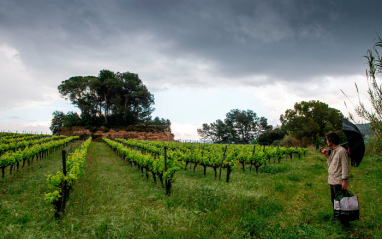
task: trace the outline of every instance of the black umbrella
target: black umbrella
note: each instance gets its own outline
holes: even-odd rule
[[[365,146],[363,138],[361,133],[357,127],[357,126],[345,119],[341,118],[342,124],[342,129],[348,141],[349,149],[349,153],[351,160],[351,165],[355,167],[358,167],[364,155],[365,151]]]

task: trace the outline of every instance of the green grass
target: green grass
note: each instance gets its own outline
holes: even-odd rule
[[[227,184],[224,179],[215,179],[213,169],[207,169],[207,175],[203,176],[203,167],[198,166],[195,173],[188,169],[177,172],[172,189],[172,195],[168,197],[158,181],[155,185],[150,174],[149,180],[136,168],[129,166],[119,158],[104,143],[92,143],[89,149],[85,170],[86,174],[80,178],[70,196],[65,215],[59,220],[54,219],[53,206],[43,203],[43,193],[48,191],[46,180],[46,175],[61,169],[61,156],[58,152],[26,168],[11,176],[7,174],[5,180],[0,180],[0,238],[7,238],[382,238],[381,182],[382,160],[375,157],[366,157],[359,168],[351,168],[351,178],[350,190],[359,197],[361,219],[352,223],[351,227],[346,229],[331,221],[332,215],[329,187],[326,182],[327,178],[327,167],[325,161],[316,153],[309,154],[307,158],[283,161],[279,164],[273,162],[260,168],[258,175],[247,167],[244,173],[239,165],[231,174],[231,181]]]

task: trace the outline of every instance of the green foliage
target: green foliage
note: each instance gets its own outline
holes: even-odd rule
[[[150,120],[153,111],[154,97],[149,91],[137,74],[126,72],[121,73],[119,72],[115,73],[109,70],[101,70],[98,76],[74,76],[62,82],[58,87],[60,94],[67,100],[69,100],[81,110],[80,119],[78,115],[71,112],[67,120],[66,125],[100,126],[102,125],[107,127],[118,126],[125,126],[139,122]]]
[[[149,145],[143,145],[136,140],[128,140],[118,139],[119,143],[106,138],[102,138],[106,143],[115,150],[119,152],[126,159],[154,173],[159,176],[163,176],[163,179],[171,181],[174,181],[174,176],[177,171],[184,167],[184,163],[182,160],[182,155],[175,153],[169,151],[166,155],[166,165],[165,162],[164,153],[162,148],[153,147]],[[122,143],[132,147],[139,147],[149,151],[149,152],[156,153],[159,157],[154,157],[148,154],[144,154],[136,150],[129,148],[125,147]]]
[[[292,181],[296,182],[300,182],[302,179],[300,175],[296,174],[290,174],[292,175],[288,175],[287,178]]]
[[[161,118],[157,117],[155,117],[151,122],[152,124],[162,126],[170,126],[171,124],[170,120],[168,119]]]
[[[263,133],[257,138],[257,142],[259,142],[259,144],[266,145],[272,145],[275,141],[283,139],[287,133],[287,132],[280,127],[275,127],[277,128],[267,130]]]
[[[372,136],[374,137],[368,138],[367,142],[365,142],[366,151],[364,152],[368,155],[381,155],[382,146],[382,141],[376,136]]]
[[[62,127],[63,126],[63,122],[65,114],[63,112],[59,111],[55,111],[54,113],[53,111],[53,117],[51,121],[51,124],[50,129],[54,135],[58,130],[58,129]]]
[[[75,112],[71,111],[66,114],[65,115],[63,119],[63,126],[66,127],[77,126],[81,125],[81,119],[77,113]]]
[[[365,58],[367,59],[369,68],[366,70],[366,74],[368,87],[367,95],[368,94],[372,109],[368,109],[365,105],[361,100],[361,97],[359,97],[359,105],[355,107],[355,111],[358,116],[363,120],[369,122],[371,126],[371,130],[374,134],[374,139],[370,141],[373,148],[368,152],[375,153],[382,153],[382,86],[378,77],[378,75],[382,73],[382,57],[379,52],[380,48],[382,48],[382,38],[378,36],[373,48],[368,50]],[[354,115],[350,114],[350,118],[355,121]],[[359,96],[358,87],[356,83],[356,89]]]
[[[310,143],[316,144],[319,143],[320,139],[324,138],[326,133],[330,131],[337,131],[343,139],[344,136],[341,130],[342,128],[341,118],[345,116],[338,110],[330,107],[325,103],[318,101],[311,100],[310,102],[303,101],[299,103],[295,103],[294,109],[290,109],[286,110],[285,114],[280,116],[280,120],[282,124],[282,129],[286,130],[289,134],[296,138],[300,140],[304,138],[308,139]],[[308,145],[304,145],[305,148]]]
[[[64,145],[74,139],[79,138],[76,136],[65,138],[64,136],[60,137],[54,136],[52,138],[48,138],[41,140],[28,141],[23,143],[23,141],[17,144],[19,149],[16,152],[12,150],[7,152],[0,157],[0,167],[6,167],[25,160],[29,159],[42,152],[45,152],[51,149],[54,149],[60,146]],[[62,140],[54,141],[51,139],[63,138]],[[14,149],[14,144],[13,147],[10,149]]]
[[[262,131],[267,130],[272,128],[272,126],[268,125],[267,119],[264,117],[258,117],[256,113],[251,110],[242,110],[234,109],[226,114],[226,119],[223,121],[219,119],[212,123],[204,123],[201,128],[197,130],[200,137],[204,140],[210,140],[216,143],[248,143],[258,137]]]
[[[207,188],[203,188],[199,190],[194,194],[198,197],[197,203],[197,207],[201,212],[205,212],[214,211],[218,208],[225,198],[225,197],[221,195],[215,190]]]
[[[329,191],[327,183],[327,164],[316,159],[320,154],[312,151],[302,160],[283,161],[275,166],[284,167],[288,170],[284,173],[269,174],[238,170],[233,172],[235,180],[228,184],[214,179],[213,175],[202,176],[203,168],[197,168],[195,172],[180,170],[176,173],[177,182],[170,197],[164,195],[162,185],[143,180],[141,172],[116,156],[106,144],[93,142],[89,148],[87,161],[84,169],[86,173],[82,175],[70,197],[65,216],[58,221],[53,217],[51,207],[43,202],[41,192],[49,191],[45,175],[62,167],[60,152],[53,153],[48,159],[34,164],[21,172],[22,177],[8,177],[0,183],[0,238],[7,238],[297,238],[381,238],[382,209],[380,206],[382,185],[380,179],[382,163],[367,155],[360,167],[351,169],[354,177],[350,184],[351,191],[359,196],[361,215],[361,219],[350,223],[352,227],[345,229],[339,224],[332,221],[333,217]],[[289,179],[291,175],[299,176],[302,181],[293,181]]]
[[[289,169],[289,167],[288,167],[284,165],[284,166],[267,165],[262,167],[259,170],[260,173],[274,174],[283,173],[287,172]]]
[[[90,137],[84,142],[83,146],[78,149],[72,154],[67,156],[66,163],[66,169],[67,173],[66,177],[60,170],[55,175],[49,174],[47,177],[48,187],[55,190],[53,192],[45,193],[45,202],[50,203],[56,203],[60,200],[62,191],[62,187],[65,183],[69,186],[73,186],[74,182],[84,173],[84,165],[86,160],[87,150],[91,142],[92,138]]]

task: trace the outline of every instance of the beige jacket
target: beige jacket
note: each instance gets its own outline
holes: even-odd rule
[[[346,149],[339,145],[332,151],[332,152],[328,159],[327,158],[327,163],[329,167],[328,170],[328,183],[332,185],[341,184],[342,184],[342,180],[347,179],[349,179],[349,158],[348,153]]]

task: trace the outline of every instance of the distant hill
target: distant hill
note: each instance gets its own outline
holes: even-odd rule
[[[363,135],[371,137],[375,135],[374,134],[371,130],[371,124],[369,123],[367,124],[356,124],[357,127]]]

